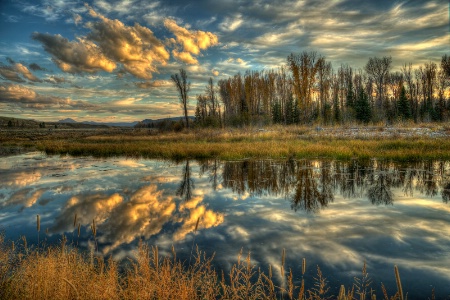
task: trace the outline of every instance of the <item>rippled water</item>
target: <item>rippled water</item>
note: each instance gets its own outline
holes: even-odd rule
[[[404,290],[409,293],[408,299],[423,299],[431,296],[431,290],[435,286],[437,299],[450,295],[450,162],[428,161],[413,163],[397,163],[372,160],[347,162],[311,160],[252,160],[225,162],[216,160],[171,162],[167,161],[119,158],[97,159],[87,157],[47,156],[37,152],[0,159],[0,228],[10,240],[17,240],[24,234],[29,243],[37,243],[36,214],[41,215],[40,241],[47,244],[58,243],[64,233],[70,242],[86,249],[93,241],[89,226],[94,218],[97,224],[98,247],[101,253],[120,259],[132,256],[139,239],[160,247],[160,253],[168,253],[173,244],[180,258],[188,260],[193,243],[210,255],[215,252],[215,266],[226,271],[236,261],[238,251],[251,252],[253,261],[265,271],[269,265],[280,267],[281,251],[286,248],[286,265],[292,268],[296,279],[301,279],[301,261],[304,256],[307,262],[307,287],[311,287],[316,265],[320,266],[332,287],[330,294],[338,295],[338,288],[342,283],[350,287],[354,276],[359,276],[365,260],[377,294],[381,296],[380,281],[387,286],[389,294],[395,294],[394,263],[399,267]],[[80,238],[73,223],[75,214],[81,226]],[[198,231],[193,232],[199,219]]]

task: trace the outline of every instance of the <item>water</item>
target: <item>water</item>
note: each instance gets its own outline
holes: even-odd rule
[[[47,156],[36,152],[14,156],[0,158],[0,228],[8,239],[19,242],[20,236],[26,236],[29,244],[37,242],[36,215],[41,215],[40,241],[44,244],[59,243],[63,233],[70,242],[85,250],[93,243],[90,225],[96,219],[99,252],[117,259],[132,257],[140,238],[151,245],[158,245],[162,254],[168,254],[173,244],[180,259],[188,260],[194,242],[209,255],[215,254],[215,267],[226,271],[235,263],[240,249],[245,254],[250,250],[253,262],[266,271],[270,263],[275,269],[274,276],[280,277],[281,251],[286,248],[286,266],[293,269],[295,280],[301,279],[301,261],[304,256],[307,262],[306,285],[311,289],[318,264],[331,286],[330,294],[337,295],[340,284],[351,286],[354,276],[359,276],[365,260],[373,287],[381,297],[380,283],[384,282],[390,295],[396,292],[393,265],[399,266],[404,291],[408,293],[408,299],[427,299],[435,287],[437,300],[450,296],[450,162],[428,161],[412,163],[398,163],[372,160],[347,162],[311,160],[252,160],[225,162],[216,160],[175,162],[155,160],[119,158],[97,159],[89,157]],[[81,227],[80,238],[73,223],[75,212]],[[193,231],[200,217],[198,231]]]

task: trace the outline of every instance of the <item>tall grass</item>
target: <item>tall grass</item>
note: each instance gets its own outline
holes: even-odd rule
[[[286,253],[283,249],[281,261],[282,275],[281,284],[273,276],[272,267],[269,266],[267,274],[253,263],[249,252],[244,258],[242,251],[238,254],[237,261],[226,274],[223,270],[218,272],[212,267],[213,257],[208,257],[197,248],[190,264],[186,265],[176,258],[174,249],[171,255],[161,257],[157,247],[151,247],[141,242],[136,250],[136,257],[120,272],[119,263],[110,258],[105,261],[103,257],[97,256],[90,260],[89,254],[80,251],[73,247],[67,247],[64,240],[57,246],[43,248],[39,251],[29,248],[24,242],[20,245],[9,244],[0,235],[0,299],[174,299],[295,299],[314,300],[331,299],[350,300],[377,299],[374,288],[364,265],[361,279],[356,280],[351,287],[340,286],[339,295],[332,295],[326,278],[318,265],[316,275],[305,281],[306,259],[302,260],[302,269],[301,280],[297,278],[291,269],[285,269],[284,261]],[[404,299],[398,267],[394,266],[394,272],[398,291],[390,297],[382,284],[381,288],[383,293],[379,295],[378,299]],[[434,289],[431,293],[434,300]]]
[[[96,156],[117,156],[121,155],[154,158],[161,158],[178,159],[191,158],[200,159],[204,158],[239,159],[251,157],[256,158],[283,158],[287,157],[306,158],[332,158],[339,159],[362,158],[372,158],[403,160],[432,159],[450,159],[450,139],[414,138],[380,138],[368,139],[310,136],[297,136],[291,132],[287,133],[256,133],[252,135],[241,133],[223,133],[219,135],[210,137],[206,135],[199,136],[193,133],[185,134],[170,134],[162,136],[121,137],[113,136],[100,136],[79,140],[49,140],[41,141],[37,144],[37,148],[51,154],[91,155]]]

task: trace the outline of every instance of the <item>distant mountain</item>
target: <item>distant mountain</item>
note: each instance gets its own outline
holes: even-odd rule
[[[67,119],[59,120],[58,123],[76,123],[78,122],[70,118],[65,118]]]
[[[132,127],[136,125],[138,123],[137,121],[133,122],[100,122],[88,121],[78,122],[70,118],[65,118],[67,119],[59,120],[58,123],[65,123],[76,124],[74,123],[82,124],[93,125],[97,126],[101,125],[106,126],[128,127]]]

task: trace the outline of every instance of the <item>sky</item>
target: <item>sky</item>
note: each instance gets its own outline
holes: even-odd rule
[[[323,56],[337,69],[342,64],[362,69],[370,57],[392,56],[394,72],[407,62],[417,66],[431,61],[438,63],[444,54],[450,55],[449,1],[443,0],[430,1],[306,0],[293,1],[245,0],[196,1],[176,0],[159,1],[151,0],[91,0],[87,1],[69,0],[0,0],[0,116],[52,121],[70,118],[80,121],[125,122],[181,116],[177,91],[169,77],[181,68],[185,69],[191,84],[190,99],[190,115],[194,111],[197,95],[204,93],[208,79],[212,77],[214,82],[247,70],[265,70],[277,68],[285,64],[288,54],[314,51]]]

